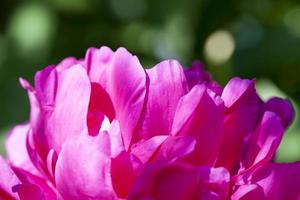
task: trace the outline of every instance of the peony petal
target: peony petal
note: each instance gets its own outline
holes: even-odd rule
[[[132,154],[126,153],[128,152],[123,151],[116,157],[112,159],[111,164],[111,175],[113,187],[115,191],[119,198],[126,198],[128,195],[139,173],[139,169],[142,165],[143,163],[136,157]]]
[[[285,100],[280,98],[274,97],[267,101],[265,105],[266,110],[268,110],[274,112],[279,116],[280,116],[282,125],[285,128],[289,127],[292,122],[293,121],[295,116],[295,112],[290,101],[289,100]]]
[[[110,76],[109,83],[107,86],[107,90],[110,96],[114,106],[116,113],[116,119],[119,120],[122,133],[123,141],[126,149],[128,149],[131,143],[132,138],[134,134],[142,113],[144,107],[146,94],[147,90],[146,81],[146,74],[139,61],[137,57],[130,54],[127,50],[123,48],[119,48],[115,53],[110,67],[109,76]]]
[[[147,140],[142,140],[137,143],[133,144],[131,148],[131,153],[141,160],[143,164],[144,163],[147,163],[158,149],[159,149],[160,145],[166,140],[168,136],[164,135],[158,135],[160,136],[155,136]]]
[[[31,119],[33,131],[35,146],[43,160],[45,160],[49,150],[53,148],[56,152],[60,152],[61,146],[68,137],[82,133],[87,129],[86,120],[90,96],[90,83],[87,74],[81,65],[76,65],[64,70],[58,70],[52,67],[49,67],[37,73],[35,77],[36,96],[40,105],[39,114],[37,119]]]
[[[17,194],[14,194],[12,190],[12,187],[18,184],[20,184],[20,181],[13,171],[3,158],[0,155],[0,199],[2,198],[6,200],[14,199],[18,199],[17,196]]]
[[[65,70],[75,65],[80,63],[76,58],[72,57],[68,57],[64,59],[57,65],[56,64],[56,68],[59,70]]]
[[[91,83],[91,96],[89,104],[89,109],[88,114],[87,123],[89,130],[89,134],[92,135],[97,135],[99,132],[102,122],[103,121],[105,116],[108,116],[111,122],[115,117],[115,112],[111,101],[109,96],[106,91],[102,88],[100,84],[95,83]]]
[[[249,146],[246,151],[246,152],[242,161],[242,166],[246,169],[254,166],[255,165],[270,162],[273,158],[280,143],[284,132],[284,130],[280,122],[280,118],[274,113],[267,110],[264,114],[262,119],[256,130],[252,135],[250,139]]]
[[[121,136],[121,132],[119,122],[116,120],[114,120],[110,125],[109,132],[111,147],[111,157],[114,158],[119,155],[122,151],[125,151],[124,144]]]
[[[264,196],[265,194],[265,199],[280,200],[296,200],[300,199],[300,192],[299,188],[300,180],[300,161],[295,163],[285,164],[279,164],[271,163],[263,166],[254,171],[251,175],[251,182],[258,185],[263,188]]]
[[[188,82],[189,87],[190,89],[197,84],[201,84],[202,83],[211,81],[211,77],[210,73],[206,72],[202,63],[200,63],[202,62],[197,60],[193,62],[192,67],[188,68],[184,70],[186,78]]]
[[[193,62],[192,67],[184,70],[187,81],[190,89],[191,89],[197,84],[203,84],[205,85],[216,94],[221,95],[222,91],[222,87],[216,82],[212,80],[211,75],[210,73],[204,70],[204,68],[203,64],[199,61],[197,61],[197,60]]]
[[[33,184],[20,184],[18,185],[17,185],[13,188],[14,192],[18,193],[19,198],[22,200],[46,200],[45,196],[44,195],[42,190],[37,186]],[[54,197],[53,199],[55,199]],[[51,200],[50,198],[49,200]]]
[[[27,136],[31,128],[29,123],[25,123],[25,124],[15,126],[8,134],[7,140],[5,141],[5,145],[9,162],[13,165],[19,167],[21,167],[26,170],[37,175],[39,175],[39,173],[34,166],[31,161],[29,155],[27,151],[26,144]]]
[[[179,159],[182,159],[186,157],[192,153],[195,149],[197,143],[195,139],[193,137],[185,136],[169,136],[162,144],[154,158],[155,163],[156,162],[173,162]]]
[[[91,82],[99,83],[105,90],[107,87],[107,82],[110,75],[108,72],[109,68],[111,64],[114,53],[111,49],[105,46],[104,46],[99,49],[94,48],[90,48],[88,49],[84,60],[84,64],[83,64],[90,78]]]
[[[97,200],[108,199],[116,199],[115,195],[112,188],[110,170],[111,165],[110,156],[110,146],[109,137],[106,132],[101,132],[100,134],[94,137],[89,136],[86,134],[81,134],[70,139],[64,144],[57,161],[55,173],[56,187],[64,199],[93,199]]]
[[[218,159],[217,166],[222,166],[226,167],[230,171],[232,171],[239,161],[243,146],[245,138],[249,135],[249,133],[253,132],[262,114],[262,109],[263,103],[257,94],[255,90],[255,81],[245,80],[238,78],[232,78],[226,86],[222,94],[222,98],[227,109],[225,110],[224,127],[224,134],[221,148],[220,153]]]
[[[47,159],[47,169],[52,180],[54,178],[55,170],[55,168],[58,156],[56,152],[52,149],[51,149],[48,154]],[[54,180],[53,181],[54,183]]]
[[[235,103],[239,102],[242,97],[242,96],[249,95],[253,95],[247,93],[255,93],[255,87],[254,89],[255,81],[251,80],[243,80],[237,77],[235,77],[230,80],[225,87],[221,96],[224,101],[226,107],[230,108],[230,107],[234,106]],[[252,90],[248,92],[247,91],[247,90]]]
[[[18,193],[20,197],[20,199],[28,199],[28,200],[32,197],[34,200],[34,197],[40,197],[43,199],[47,200],[51,200],[56,199],[56,194],[55,192],[49,184],[46,180],[40,177],[34,175],[20,168],[16,167],[12,167],[13,170],[18,177],[20,179],[19,180],[23,183],[18,185],[13,188],[13,191]],[[31,192],[33,193],[32,196],[31,196]]]
[[[254,200],[252,199],[259,200],[265,200],[263,189],[259,185],[253,184],[249,184],[251,185],[243,185],[238,187],[238,188],[231,197],[232,200]]]
[[[201,199],[201,197],[205,197],[212,196],[210,194],[214,193],[220,197],[220,199],[224,199],[228,195],[229,183],[229,173],[225,169],[221,168],[216,169],[205,167],[195,167],[191,165],[181,164],[173,164],[171,165],[153,165],[147,168],[144,172],[138,179],[133,187],[128,199],[130,200],[143,199],[151,199],[160,200],[169,199],[176,200],[197,199]]]
[[[216,105],[214,101],[208,94],[205,86],[201,85],[196,85],[188,94],[181,98],[177,108],[173,125],[172,130],[172,135],[192,136],[196,139],[197,143],[195,151],[189,158],[190,161],[195,164],[200,165],[200,164],[211,165],[216,161],[219,150],[222,137],[222,128],[223,118],[222,114],[223,110],[223,107]]]
[[[188,89],[187,83],[185,77],[182,67],[176,60],[167,60],[158,64],[154,67],[146,71],[150,79],[148,96],[143,124],[139,132],[140,136],[144,139],[148,139],[154,136],[164,134],[168,134],[171,132],[171,128],[173,121],[175,112],[178,102],[181,97],[187,93]]]

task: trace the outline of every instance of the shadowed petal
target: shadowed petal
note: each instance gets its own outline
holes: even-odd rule
[[[220,197],[214,199],[225,199],[228,194],[229,188],[229,173],[225,169],[221,168],[195,167],[191,165],[181,164],[173,164],[171,165],[153,165],[148,167],[138,179],[133,187],[128,199],[132,200],[145,199],[165,200],[166,199],[178,200],[197,199],[202,199],[206,197]]]
[[[193,137],[187,136],[169,136],[162,144],[154,158],[155,163],[156,162],[173,162],[179,159],[182,159],[186,157],[192,153],[195,149],[197,143],[195,139]]]
[[[148,162],[154,154],[159,148],[162,143],[166,140],[168,136],[162,135],[158,135],[160,136],[155,136],[147,140],[142,140],[137,143],[133,144],[131,148],[131,153],[137,157],[144,163]]]
[[[224,126],[224,134],[221,147],[220,152],[218,159],[217,166],[222,166],[226,167],[230,171],[237,165],[241,155],[242,151],[243,144],[245,139],[249,133],[253,132],[262,114],[262,109],[263,103],[257,94],[255,88],[255,81],[245,80],[238,78],[232,78],[225,87],[222,94],[222,98],[226,107],[225,111]]]
[[[92,135],[96,135],[98,134],[105,116],[108,116],[111,122],[115,117],[115,111],[114,109],[110,98],[106,91],[103,89],[101,85],[96,83],[92,83],[91,86],[91,96],[89,104],[89,109],[87,119],[87,123],[89,130],[89,134]]]
[[[222,87],[216,82],[212,80],[211,75],[210,73],[204,70],[204,68],[203,64],[199,61],[195,60],[197,61],[194,61],[191,68],[188,68],[184,70],[187,81],[190,89],[191,89],[197,84],[203,84],[207,86],[207,88],[208,88],[218,95],[221,95],[222,91]]]
[[[275,97],[267,101],[265,105],[265,109],[273,112],[280,116],[282,125],[285,129],[286,128],[291,124],[294,119],[295,115],[295,112],[290,101],[288,100],[283,99]]]
[[[48,181],[42,178],[28,172],[18,167],[12,167],[12,168],[19,179],[22,183],[14,187],[12,191],[17,192],[20,197],[21,200],[26,199],[30,200],[30,196],[33,199],[37,199],[39,198],[47,200],[51,200],[56,199],[56,191],[53,190],[53,185],[51,188]]]
[[[248,177],[248,181],[252,183],[252,184],[256,184],[262,188],[265,198],[265,199],[280,200],[296,200],[300,199],[300,192],[299,188],[300,180],[300,162],[296,162],[294,163],[284,164],[280,164],[272,163],[259,167],[255,171],[247,173],[243,176]]]
[[[223,118],[222,114],[223,110],[223,107],[215,104],[214,100],[210,97],[206,90],[206,87],[202,85],[196,85],[189,93],[181,98],[177,108],[173,125],[172,130],[172,135],[192,136],[196,139],[197,143],[194,153],[188,158],[192,163],[200,165],[201,164],[212,165],[216,160],[218,155],[222,137],[222,128]]]
[[[258,164],[266,163],[272,160],[279,145],[283,136],[284,130],[280,122],[280,118],[274,113],[269,111],[266,111],[263,116],[262,120],[252,135],[250,139],[249,146],[247,149],[245,154],[242,159],[242,165],[244,169],[246,169]]]

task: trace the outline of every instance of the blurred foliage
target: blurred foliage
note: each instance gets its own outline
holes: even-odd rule
[[[247,78],[257,77],[258,81],[263,80],[259,85],[259,92],[264,96],[277,95],[292,98],[295,106],[300,102],[300,4],[295,0],[230,0],[226,1],[210,0],[94,0],[45,0],[41,1],[19,0],[0,0],[0,114],[0,129],[4,130],[27,119],[29,110],[26,94],[20,87],[18,83],[18,77],[22,76],[32,82],[34,72],[52,63],[57,63],[65,57],[72,55],[79,58],[84,56],[86,49],[91,46],[97,47],[107,45],[114,49],[120,46],[124,46],[139,56],[141,61],[144,66],[150,67],[162,59],[175,58],[186,66],[190,65],[193,59],[201,59],[213,74],[216,79],[224,85],[232,75]],[[278,160],[283,161],[288,161],[300,159],[300,123],[298,119],[287,133],[278,153]]]

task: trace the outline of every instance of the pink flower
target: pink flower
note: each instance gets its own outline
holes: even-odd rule
[[[235,199],[245,200],[250,199],[300,200],[300,162],[286,164],[274,163],[273,159],[282,138],[284,131],[291,123],[294,117],[294,111],[288,100],[273,98],[266,102],[262,101],[255,91],[255,81],[232,78],[223,89],[217,82],[212,80],[210,74],[203,70],[201,63],[195,62],[191,69],[184,69],[176,60],[166,60],[147,70],[143,69],[137,57],[132,55],[123,47],[114,52],[105,46],[99,49],[89,48],[84,59],[66,58],[56,66],[50,66],[36,73],[33,88],[25,79],[20,79],[21,86],[28,91],[31,107],[30,120],[22,125],[18,125],[10,131],[6,144],[8,160],[0,159],[0,199],[43,199],[47,200],[62,199],[91,199],[95,200],[110,199],[128,199],[132,200],[151,199],[155,200],[164,199],[180,200],[195,199]]]

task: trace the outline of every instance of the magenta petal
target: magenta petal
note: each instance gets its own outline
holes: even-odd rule
[[[111,75],[107,73],[113,57],[115,53],[109,48],[104,46],[99,49],[93,48],[89,48],[87,51],[83,64],[90,78],[91,82],[99,83],[105,90],[107,86],[108,77]]]
[[[252,175],[251,182],[257,184],[262,187],[265,195],[266,199],[279,200],[296,200],[300,199],[300,192],[299,188],[300,180],[300,161],[295,163],[285,164],[269,164],[257,169]]]
[[[290,101],[288,100],[283,99],[275,97],[267,101],[265,105],[266,110],[272,111],[273,112],[280,116],[282,125],[285,129],[286,128],[291,124],[294,119],[295,115],[295,112]]]
[[[197,84],[203,84],[205,85],[216,94],[221,95],[222,91],[222,87],[219,84],[212,80],[211,75],[210,73],[204,70],[204,68],[203,64],[199,61],[194,61],[191,68],[186,69],[184,70],[187,81],[190,89],[194,87]]]
[[[92,135],[96,135],[98,134],[103,120],[104,120],[104,116],[108,116],[111,122],[115,117],[115,111],[109,96],[105,90],[101,87],[101,85],[96,83],[92,83],[91,86],[91,95],[89,104],[89,108],[87,120],[87,124],[89,129],[89,134]]]
[[[280,118],[276,114],[269,111],[266,111],[263,116],[262,120],[252,135],[250,139],[249,146],[246,151],[246,152],[242,161],[242,166],[246,169],[258,164],[266,163],[272,160],[279,145],[283,136],[284,130],[280,122]]]
[[[190,89],[197,84],[205,83],[206,82],[210,82],[211,80],[211,75],[202,68],[204,68],[202,63],[199,61],[194,61],[192,65],[193,66],[184,70],[186,78],[188,82],[189,87]]]
[[[144,163],[148,162],[154,154],[158,149],[162,143],[166,140],[168,136],[164,135],[158,135],[160,136],[155,136],[147,140],[142,140],[137,143],[133,144],[131,148],[131,153],[141,160],[143,164]]]
[[[72,57],[68,57],[64,59],[55,67],[59,70],[65,70],[75,65],[80,63],[76,58]]]
[[[263,103],[257,94],[255,88],[255,81],[245,80],[238,78],[232,78],[226,86],[222,94],[222,98],[227,109],[225,110],[224,127],[224,134],[221,147],[220,154],[218,159],[217,166],[222,166],[226,168],[231,171],[237,165],[240,158],[241,153],[245,138],[252,132],[253,132],[262,114],[262,110]]]
[[[112,188],[110,170],[111,166],[109,137],[106,132],[102,132],[95,137],[88,136],[87,134],[81,134],[70,139],[64,144],[57,161],[55,173],[56,186],[61,195],[65,199],[93,199],[97,200],[108,199],[116,199],[115,195]]]
[[[129,192],[132,187],[137,176],[138,176],[139,170],[143,163],[137,158],[132,154],[126,153],[128,152],[123,151],[116,157],[112,159],[111,164],[111,176],[113,187],[115,191],[119,198],[125,198],[128,196]]]
[[[144,107],[147,88],[146,83],[146,74],[139,61],[137,57],[130,54],[127,50],[123,48],[119,48],[115,53],[110,67],[109,76],[110,76],[109,83],[107,86],[107,90],[110,96],[114,106],[116,113],[116,119],[119,120],[121,129],[124,143],[126,149],[128,149],[142,113]]]
[[[179,164],[173,164],[171,165],[153,165],[147,168],[144,172],[138,179],[133,187],[128,199],[132,200],[139,199],[149,199],[162,200],[169,199],[176,200],[199,199],[203,199],[200,197],[212,197],[213,192],[222,199],[225,199],[228,194],[229,186],[229,174],[224,168],[216,168],[216,169],[205,167],[195,167],[191,165]]]
[[[187,136],[169,136],[162,144],[159,149],[154,159],[157,162],[173,162],[179,159],[182,159],[186,157],[192,153],[195,149],[197,143],[195,139],[193,137]]]
[[[48,154],[47,157],[47,169],[51,178],[54,178],[55,170],[55,168],[58,156],[56,152],[52,149],[51,149]]]
[[[13,171],[2,157],[0,155],[0,200],[1,198],[6,199],[17,199],[17,194],[13,193],[12,188],[14,186],[21,183],[20,182],[20,181]]]
[[[20,185],[16,185],[13,189],[15,193],[16,192],[21,200],[47,200],[44,195],[42,190],[37,186],[33,184],[18,184]],[[50,198],[49,200],[51,200]]]
[[[109,132],[111,147],[111,157],[114,158],[120,154],[121,152],[125,151],[125,149],[123,141],[121,136],[121,132],[119,122],[116,120],[114,120],[110,125]]]
[[[235,191],[231,197],[232,200],[254,200],[252,199],[259,200],[265,200],[263,189],[259,185],[255,184],[251,184],[249,185],[245,185],[239,186],[237,190]]]
[[[181,65],[175,60],[167,60],[158,64],[152,68],[146,71],[149,77],[150,82],[149,87],[149,92],[146,106],[146,110],[143,122],[143,124],[139,133],[144,139],[148,139],[156,135],[169,134],[171,131],[171,127],[173,122],[174,116],[178,102],[181,97],[187,93],[188,88],[185,76]]]
[[[17,167],[13,167],[13,169],[15,173],[18,177],[22,184],[18,185],[17,186],[13,188],[14,192],[18,192],[20,199],[31,199],[28,197],[31,197],[30,192],[33,192],[32,197],[35,197],[36,194],[38,198],[39,194],[41,198],[47,200],[51,200],[56,199],[56,194],[54,190],[53,191],[53,186],[51,187],[49,182],[42,178],[34,175],[22,169]]]
[[[172,135],[192,136],[196,139],[197,143],[196,148],[194,152],[189,158],[192,163],[200,165],[201,164],[212,165],[216,160],[218,155],[222,137],[222,128],[223,118],[222,114],[223,110],[221,106],[216,105],[213,99],[209,95],[206,90],[206,87],[202,85],[196,85],[188,94],[182,97],[179,103],[177,108],[173,125],[172,130]]]
[[[26,170],[32,172],[30,173],[38,174],[38,173],[31,161],[29,155],[27,151],[26,144],[27,136],[30,130],[31,129],[30,124],[26,123],[27,124],[18,125],[13,128],[9,133],[7,140],[5,141],[5,145],[9,162],[13,165],[19,167],[21,167]]]
[[[87,130],[86,121],[90,96],[90,83],[87,75],[83,67],[79,65],[76,65],[64,70],[59,70],[52,67],[49,67],[37,73],[35,77],[35,81],[36,95],[40,105],[40,108],[37,119],[31,119],[35,144],[39,151],[39,153],[43,159],[45,159],[49,150],[53,148],[56,152],[60,151],[62,145],[66,139],[72,135],[77,135]]]
[[[242,96],[247,94],[247,90],[254,90],[251,92],[255,92],[254,89],[255,82],[251,80],[243,80],[237,77],[235,77],[228,82],[223,91],[222,96],[221,96],[224,101],[226,107],[232,107],[235,103],[239,101],[240,98],[242,98]]]

